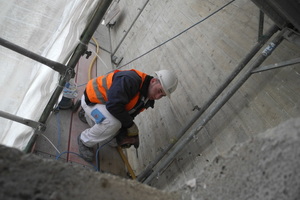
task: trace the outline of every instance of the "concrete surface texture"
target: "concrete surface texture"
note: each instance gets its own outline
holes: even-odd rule
[[[140,114],[135,120],[140,130],[140,144],[138,158],[134,148],[128,150],[129,160],[138,176],[166,147],[178,140],[180,129],[188,124],[192,118],[222,84],[257,42],[258,38],[259,16],[259,9],[249,0],[237,0],[216,14],[174,39],[136,60],[131,61],[171,38],[187,28],[198,22],[228,2],[223,0],[211,0],[207,1],[191,0],[184,1],[178,0],[162,0],[160,1],[149,1],[145,8],[120,46],[115,56],[123,59],[119,66],[123,69],[134,68],[150,74],[159,69],[170,69],[179,75],[179,83],[177,89],[170,99],[164,98],[156,102],[154,109],[150,109]],[[215,157],[225,154],[235,145],[248,140],[258,134],[276,126],[285,121],[292,118],[300,117],[300,64],[254,74],[245,83],[230,99],[222,108],[205,126],[176,156],[167,168],[163,170],[149,184],[161,189],[174,190],[180,188],[182,184],[195,177],[205,166],[213,161]],[[110,28],[111,44],[113,52],[136,17],[146,1],[128,0],[119,2],[121,13],[114,26]],[[272,64],[300,57],[300,47],[286,40],[285,39],[266,61],[262,65]],[[233,85],[250,66],[271,40],[270,40],[249,63],[228,88]],[[265,15],[264,26],[264,33],[274,23]],[[188,133],[205,117],[215,104],[213,104],[186,133]],[[221,96],[226,94],[227,89]]]
[[[59,200],[76,199],[80,200],[84,199],[88,200],[100,199],[102,200],[107,199],[138,200],[142,199],[157,200],[161,200],[180,199],[178,195],[161,191],[138,182],[120,178],[112,175],[99,173],[66,163],[61,162],[48,159],[44,159],[32,154],[25,154],[16,149],[6,147],[1,145],[0,148],[0,199],[4,200],[22,200]]]
[[[237,200],[243,199],[286,200],[295,200],[300,198],[300,159],[299,161],[300,153],[299,143],[300,141],[300,117],[283,123],[277,127],[260,134],[246,142],[235,146],[225,155],[216,157],[213,162],[200,171],[197,177],[188,181],[185,185],[182,190],[186,195],[187,199],[208,200],[224,199]]]
[[[70,199],[117,199],[132,200],[136,199],[153,200],[174,200],[178,199],[187,200],[207,200],[228,199],[232,200],[249,199],[262,199],[295,200],[300,198],[300,159],[300,150],[299,146],[300,138],[300,117],[286,122],[275,128],[262,133],[251,139],[243,143],[235,145],[230,151],[222,156],[218,156],[209,164],[195,174],[194,178],[189,180],[182,184],[176,192],[170,192],[162,191],[141,183],[111,175],[94,172],[80,167],[58,161],[48,159],[44,159],[32,154],[24,154],[18,150],[0,146],[0,199],[40,199],[38,200],[47,199],[59,200]]]

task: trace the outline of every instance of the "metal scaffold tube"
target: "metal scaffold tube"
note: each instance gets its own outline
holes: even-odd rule
[[[45,125],[35,121],[21,117],[15,115],[2,111],[0,111],[0,117],[1,117],[12,120],[16,122],[21,123],[25,125],[29,126],[35,129],[39,129],[41,130],[45,129]]]
[[[240,72],[248,63],[262,47],[278,30],[278,26],[274,25],[269,28],[269,29],[265,34],[260,41],[255,44],[255,45],[239,64],[227,78],[220,86],[216,91],[204,105],[192,118],[179,132],[179,136],[177,141],[181,139],[186,132],[199,118],[216,99],[224,90],[231,82]],[[154,166],[169,152],[172,147],[176,145],[176,143],[172,143],[152,161],[142,173],[138,176],[137,180],[142,181],[146,179],[149,175],[153,169]]]
[[[66,66],[62,64],[51,60],[37,54],[30,51],[26,49],[1,38],[0,39],[0,45],[1,45],[11,50],[21,54],[25,56],[52,68],[54,70],[62,74],[65,72],[66,68]]]
[[[271,55],[271,54],[282,41],[284,39],[283,35],[285,31],[286,30],[282,30],[273,40],[262,52],[252,64],[250,67],[234,85],[230,88],[229,89],[215,106],[207,113],[196,127],[196,128],[189,132],[187,136],[178,142],[178,143],[166,158],[157,166],[153,172],[144,182],[144,183],[149,184],[152,179],[157,176],[158,173],[162,171],[165,167],[169,165],[179,152],[183,149],[186,144],[190,142],[193,138],[207,123],[223,106],[248,79],[252,74],[252,71],[261,65],[266,58]]]
[[[39,120],[40,123],[44,124],[48,118],[53,109],[53,108],[57,101],[66,83],[67,82],[71,79],[74,74],[74,69],[76,66],[81,56],[86,52],[88,44],[97,28],[106,12],[108,8],[112,1],[113,0],[103,0],[98,2],[98,4],[93,16],[92,17],[88,25],[87,25],[80,38],[80,42],[77,46],[67,65],[67,69],[64,74],[61,78],[57,87],[51,97]],[[26,152],[30,152],[35,142],[37,137],[37,133],[34,133],[34,134],[30,140],[24,151]]]

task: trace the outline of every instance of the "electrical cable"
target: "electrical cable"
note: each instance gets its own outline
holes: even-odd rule
[[[96,154],[96,167],[97,165],[96,171],[100,171],[100,163],[98,158],[99,156],[98,157],[100,149],[113,140],[115,138],[111,138],[111,139],[107,141],[107,142],[103,144],[97,149]]]
[[[57,152],[58,153],[60,154],[60,152],[56,147],[51,141],[48,137],[41,133],[39,134],[42,135],[54,148]]]
[[[83,83],[85,84],[78,85],[77,87],[81,87],[87,85],[87,83]]]
[[[99,45],[99,49],[100,49],[110,54],[111,54],[111,52],[100,46]],[[97,45],[98,44],[94,44],[94,43],[90,41],[89,44],[91,44],[96,47]]]
[[[61,130],[60,123],[61,119],[60,121],[59,107],[56,108],[57,112],[55,113],[57,124],[58,137],[58,141],[57,148],[60,149],[61,137]]]
[[[118,69],[123,68],[125,66],[137,60],[153,51],[158,48],[164,45],[174,39],[186,32],[192,28],[206,20],[220,11],[235,1],[236,0],[231,0],[231,1],[219,8],[215,11],[210,14],[196,23],[182,31],[176,35],[172,37],[164,42],[151,49],[139,56],[125,64],[119,67],[116,68]]]
[[[92,74],[91,76],[92,73],[91,72],[94,64],[97,59],[97,58],[99,51],[99,45],[97,41],[93,36],[92,39],[95,43],[96,45],[96,57],[95,55],[91,62],[89,66],[88,75],[88,80],[92,80],[91,79]]]

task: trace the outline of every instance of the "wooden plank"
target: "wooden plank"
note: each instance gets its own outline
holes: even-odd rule
[[[105,145],[99,152],[99,156],[100,168],[103,172],[112,174],[117,175],[123,177],[127,177],[127,175],[124,163],[121,158],[116,148],[108,145]]]

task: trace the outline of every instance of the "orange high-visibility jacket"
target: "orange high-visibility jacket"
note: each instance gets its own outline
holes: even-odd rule
[[[89,100],[93,103],[105,104],[108,100],[107,96],[107,92],[111,86],[113,81],[113,78],[114,74],[120,72],[120,70],[114,70],[116,71],[110,73],[106,75],[100,76],[94,79],[90,80],[87,84],[86,89],[86,93]],[[139,100],[140,96],[140,92],[138,92],[130,101],[125,107],[126,110],[129,111],[134,108],[134,107],[137,103]],[[132,69],[129,71],[134,71],[140,76],[142,80],[140,85],[140,89],[141,88],[147,75],[147,74],[144,73],[137,70]]]

